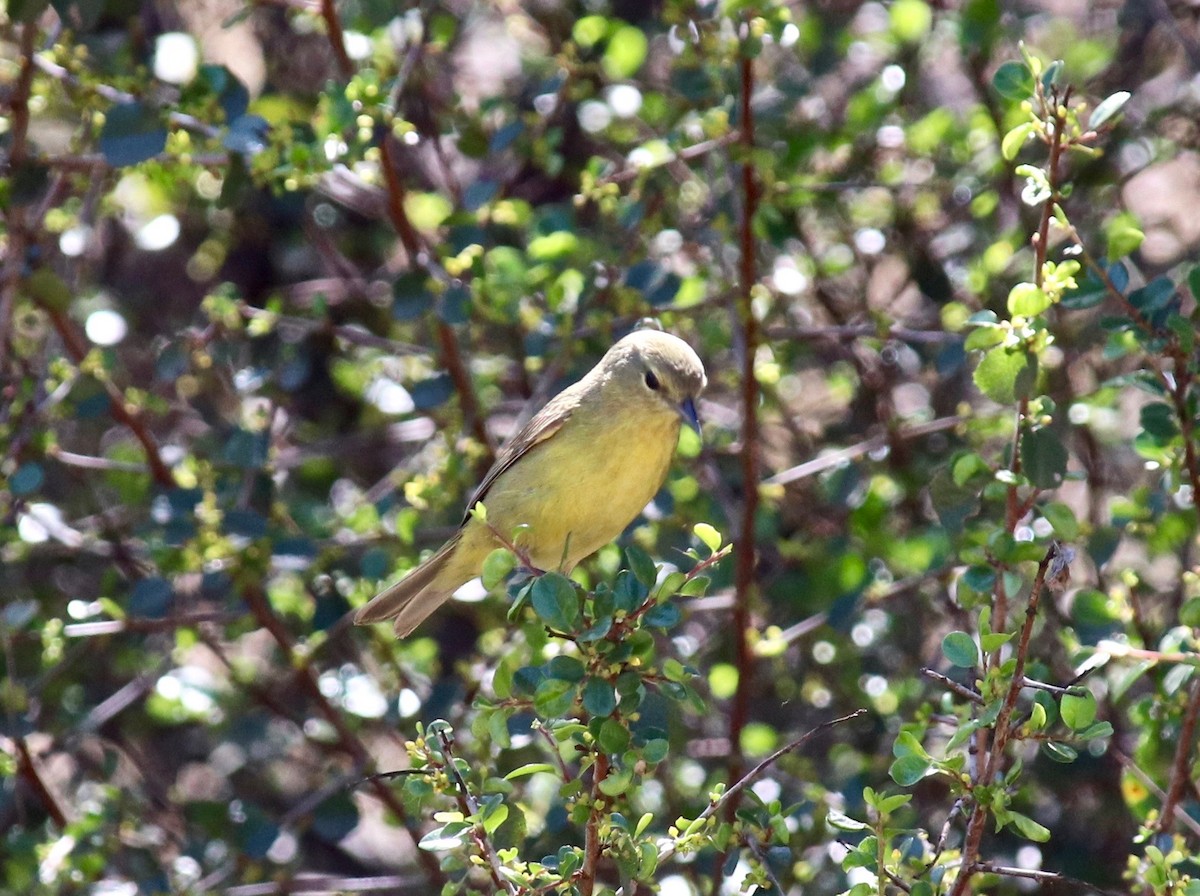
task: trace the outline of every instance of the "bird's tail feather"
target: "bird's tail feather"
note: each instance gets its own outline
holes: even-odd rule
[[[393,619],[396,633],[401,637],[407,636],[460,586],[462,582],[447,583],[441,574],[447,571],[447,566],[459,544],[457,535],[432,556],[399,581],[387,588],[358,610],[354,618],[355,624],[366,624]]]

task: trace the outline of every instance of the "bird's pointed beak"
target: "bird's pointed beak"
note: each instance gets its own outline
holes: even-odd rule
[[[693,399],[689,397],[681,402],[678,409],[680,414],[687,423],[698,435],[702,435],[701,430],[701,426],[696,407]]]

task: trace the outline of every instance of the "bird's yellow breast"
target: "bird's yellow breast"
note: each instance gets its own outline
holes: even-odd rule
[[[510,539],[519,525],[530,527],[517,540],[535,566],[544,569],[568,569],[617,537],[655,495],[664,480],[677,443],[681,420],[677,414],[651,407],[622,408],[616,413],[597,413],[586,405],[577,409],[556,433],[536,445],[496,479],[484,499],[488,523]],[[463,540],[483,556],[497,545],[483,524],[475,520],[468,521]]]

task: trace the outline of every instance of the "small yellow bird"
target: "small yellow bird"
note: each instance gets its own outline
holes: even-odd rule
[[[486,509],[486,522],[468,511],[459,529],[440,550],[358,610],[354,620],[361,625],[395,618],[394,629],[401,638],[407,635],[462,585],[479,574],[486,556],[508,538],[522,526],[515,543],[526,559],[538,568],[569,571],[580,561],[617,537],[657,493],[667,474],[683,421],[700,431],[695,401],[707,383],[703,364],[691,347],[679,337],[645,328],[629,334],[616,343],[585,377],[556,396],[506,444],[469,502],[469,509],[482,502]]]

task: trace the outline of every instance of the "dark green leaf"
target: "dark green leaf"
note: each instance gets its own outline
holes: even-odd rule
[[[889,774],[896,783],[903,787],[911,787],[924,778],[930,766],[929,760],[918,755],[906,755],[895,760],[889,770]]]
[[[1026,100],[1032,97],[1035,85],[1033,74],[1023,62],[1009,61],[1000,66],[993,77],[993,85],[999,94],[1010,100]]]
[[[978,663],[978,652],[976,644],[970,635],[961,631],[954,631],[945,636],[942,643],[943,654],[952,665],[962,668],[970,668]]]
[[[415,383],[412,387],[410,393],[416,410],[429,410],[446,402],[454,393],[454,386],[452,378],[447,373],[441,373]]]
[[[677,605],[668,599],[647,611],[643,618],[646,625],[657,628],[668,629],[677,625],[681,618],[681,613]]]
[[[548,572],[535,581],[531,593],[531,605],[540,619],[553,629],[564,632],[573,631],[580,615],[580,599],[574,584],[560,573]]]
[[[1021,444],[1022,469],[1033,485],[1041,489],[1054,489],[1061,485],[1067,469],[1068,454],[1060,435],[1048,428],[1041,428],[1025,434]]]
[[[40,463],[28,462],[20,466],[13,474],[9,480],[9,488],[14,496],[25,496],[40,488],[44,480],[44,470]]]
[[[1142,429],[1159,445],[1168,445],[1179,433],[1178,424],[1174,409],[1169,405],[1159,402],[1155,402],[1143,406],[1140,413],[1140,421]]]
[[[635,546],[631,545],[624,550],[629,567],[640,583],[648,589],[655,584],[657,577],[657,570],[654,562],[646,552]]]
[[[613,685],[605,679],[597,678],[589,678],[583,689],[582,696],[584,709],[593,716],[600,717],[605,717],[611,714],[616,707],[616,695]]]
[[[626,726],[616,719],[607,718],[601,726],[598,741],[600,748],[609,755],[618,755],[622,753],[628,748],[630,741],[630,734]]]
[[[1063,743],[1052,741],[1048,741],[1043,744],[1042,750],[1045,754],[1054,761],[1066,764],[1073,763],[1078,756],[1078,752],[1073,748]]]
[[[562,717],[570,711],[574,703],[577,687],[575,683],[559,679],[546,679],[539,684],[534,694],[534,707],[539,716],[546,718],[553,718]]]
[[[108,110],[99,138],[99,147],[107,163],[115,167],[132,165],[152,158],[165,150],[167,131],[159,113],[137,102],[114,105]]]

